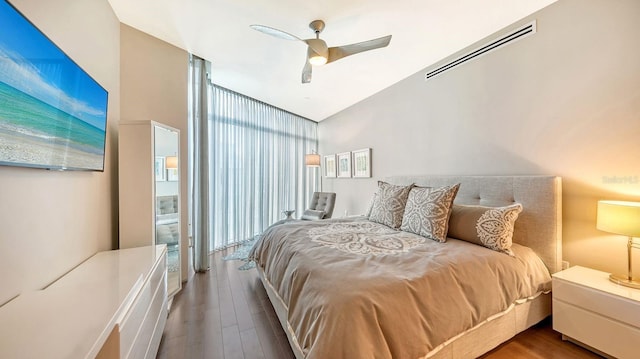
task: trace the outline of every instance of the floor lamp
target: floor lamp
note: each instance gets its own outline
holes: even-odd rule
[[[305,157],[305,163],[306,167],[313,167],[314,169],[314,191],[312,192],[315,192],[315,186],[317,179],[316,168],[320,167],[321,160],[321,156],[314,151],[313,152],[313,149],[311,154],[306,154]],[[320,178],[320,187],[319,191],[323,190],[322,189],[322,183]]]

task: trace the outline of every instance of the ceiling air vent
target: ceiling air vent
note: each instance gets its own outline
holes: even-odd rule
[[[466,62],[476,58],[503,46],[513,43],[532,34],[536,33],[536,22],[535,20],[515,30],[480,47],[445,64],[425,74],[425,81],[442,73]]]

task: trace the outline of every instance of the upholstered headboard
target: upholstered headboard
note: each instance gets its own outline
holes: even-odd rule
[[[552,273],[561,270],[562,252],[562,201],[561,178],[553,176],[393,176],[385,179],[388,183],[406,185],[413,183],[420,186],[436,187],[458,183],[462,184],[453,203],[462,204],[492,206],[502,206],[517,203],[523,204],[523,210],[515,224],[514,235],[514,242],[530,247],[537,253]]]
[[[170,195],[168,196],[158,196],[156,199],[156,215],[162,215],[174,213],[178,213],[178,195]]]

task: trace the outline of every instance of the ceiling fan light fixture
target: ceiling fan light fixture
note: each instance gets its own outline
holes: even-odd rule
[[[306,41],[308,45],[307,57],[310,64],[316,66],[325,65],[328,61],[328,48],[326,44],[323,40],[319,39],[309,39],[304,41]]]
[[[314,55],[309,57],[309,62],[310,64],[315,66],[319,66],[323,65],[327,63],[327,58],[317,54]]]

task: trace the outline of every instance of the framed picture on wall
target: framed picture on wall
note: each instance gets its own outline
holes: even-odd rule
[[[178,181],[178,169],[176,168],[168,168],[167,171],[167,181]]]
[[[351,152],[345,152],[343,153],[339,153],[336,155],[337,159],[337,178],[351,178]]]
[[[325,177],[334,178],[336,177],[336,155],[328,155],[324,156],[324,165],[323,163],[324,171],[324,175]]]
[[[165,157],[161,156],[156,156],[155,159],[155,163],[154,167],[155,171],[155,180],[158,181],[166,181]]]
[[[371,177],[371,149],[369,148],[353,151],[352,150],[352,154],[353,178],[366,178]]]

